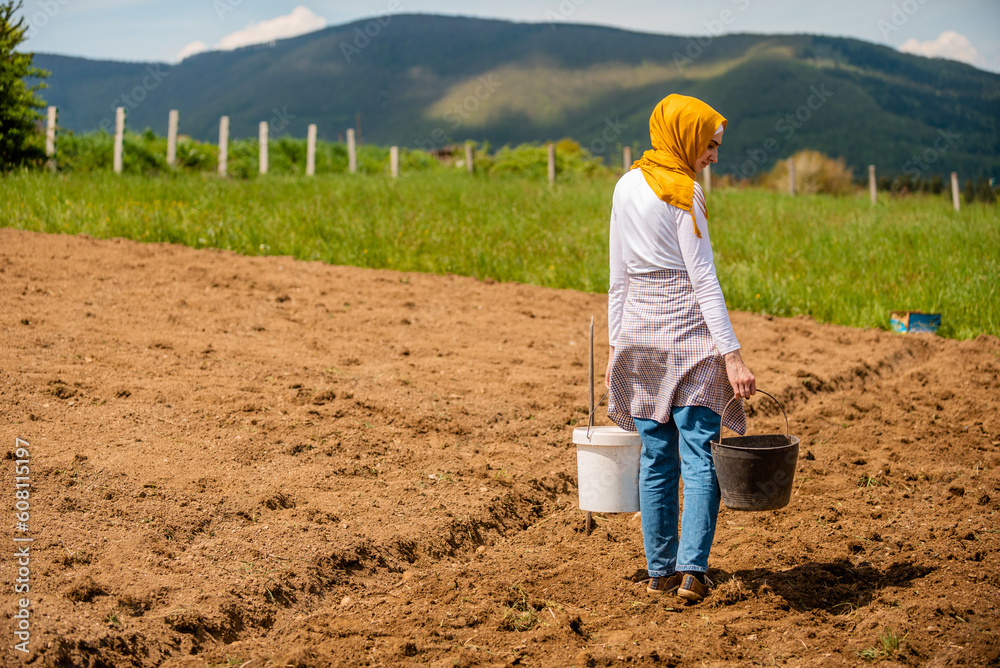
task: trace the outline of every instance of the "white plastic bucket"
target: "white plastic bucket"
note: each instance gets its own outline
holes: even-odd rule
[[[579,506],[582,511],[621,513],[639,511],[639,461],[641,449],[641,440],[638,432],[627,432],[616,426],[589,427],[582,427],[574,428],[573,441],[577,447]]]

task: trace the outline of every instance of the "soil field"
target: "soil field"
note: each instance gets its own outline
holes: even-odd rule
[[[0,502],[4,532],[1,666],[529,666],[857,666],[874,659],[884,666],[1000,666],[1000,341],[989,336],[960,342],[734,312],[733,323],[760,386],[779,397],[802,444],[790,505],[758,514],[722,510],[711,565],[718,586],[710,599],[695,605],[645,592],[640,525],[633,515],[602,515],[588,537],[578,508],[573,426],[587,422],[587,326],[596,315],[597,369],[606,364],[606,296],[463,278],[360,269],[161,245],[0,230]],[[15,515],[17,437],[29,443],[30,517],[23,527]],[[752,433],[784,431],[777,409],[762,396],[747,403]],[[21,598],[28,602],[28,655],[15,649]],[[27,579],[30,593],[15,594],[16,580]]]

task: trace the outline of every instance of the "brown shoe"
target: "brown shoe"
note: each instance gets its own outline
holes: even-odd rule
[[[647,587],[647,591],[654,593],[674,593],[680,587],[683,576],[681,573],[675,573],[669,576],[652,577]]]
[[[677,574],[682,576],[682,581],[677,590],[677,595],[690,602],[697,602],[702,600],[709,595],[710,590],[714,583],[705,575],[705,584],[702,584],[694,575],[688,574]]]

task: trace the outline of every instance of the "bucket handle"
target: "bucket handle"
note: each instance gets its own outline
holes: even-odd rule
[[[588,420],[588,426],[587,437],[589,442],[591,436],[591,430],[593,427],[593,419],[597,409],[604,401],[608,396],[610,390],[607,390],[598,402],[594,406],[589,415]]]
[[[784,410],[781,404],[774,396],[767,392],[757,388],[756,392],[766,395],[776,403],[781,411],[784,417],[786,425],[786,437],[791,438],[790,433],[787,415]],[[723,417],[728,410],[731,403],[737,399],[736,395],[728,401],[723,410]],[[721,443],[721,426],[720,428],[719,443]]]

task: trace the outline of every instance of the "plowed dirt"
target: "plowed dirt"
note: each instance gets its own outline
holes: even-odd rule
[[[734,313],[734,325],[760,386],[779,397],[802,444],[790,505],[760,514],[722,509],[711,567],[718,588],[700,605],[648,594],[634,577],[644,566],[639,524],[632,515],[602,515],[588,537],[578,507],[572,426],[586,423],[588,322],[597,316],[597,369],[606,363],[605,296],[462,278],[377,271],[177,247],[0,230],[0,428],[4,549],[2,666],[234,666],[481,665],[856,666],[872,658],[884,666],[998,666],[1000,590],[1000,341],[989,336],[962,342]],[[29,443],[30,519],[21,528],[15,515],[16,438]],[[765,398],[748,403],[754,433],[783,432],[780,414]],[[28,655],[15,649],[19,599],[28,598]],[[14,593],[23,546],[29,546],[28,593]]]

